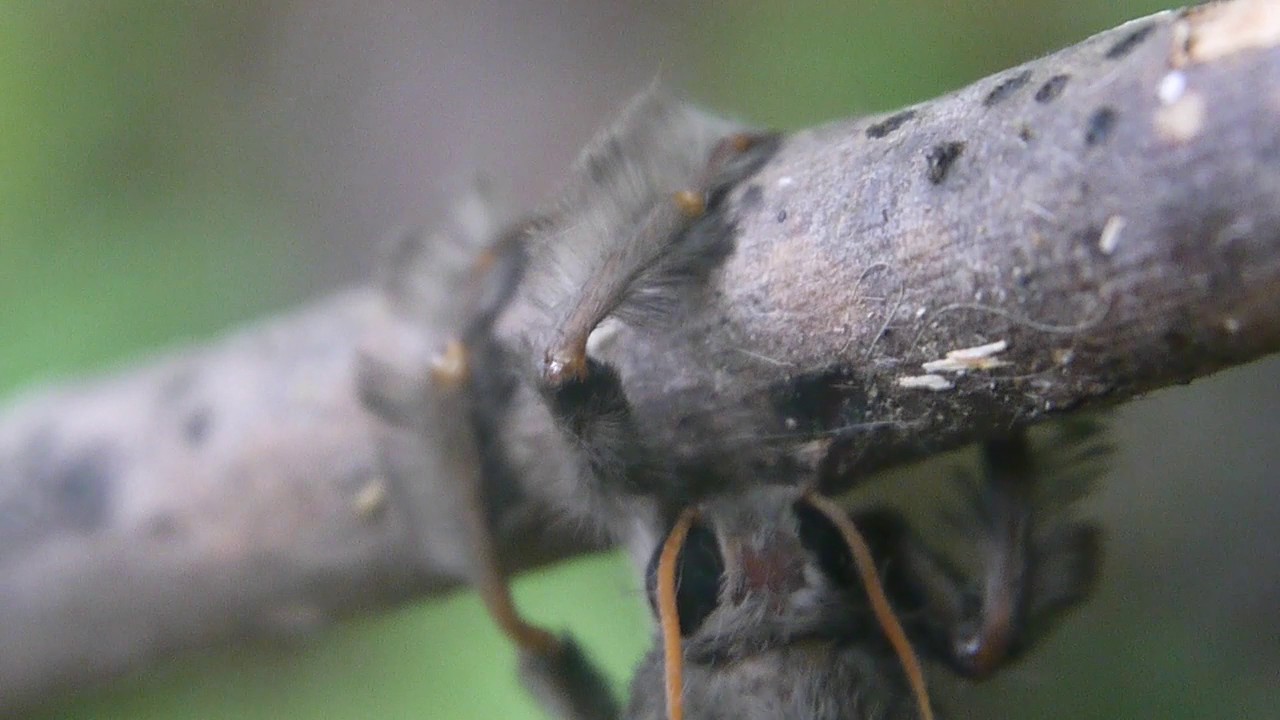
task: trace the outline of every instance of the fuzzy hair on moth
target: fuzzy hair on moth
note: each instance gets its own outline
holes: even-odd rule
[[[362,383],[369,408],[418,439],[419,467],[457,477],[465,544],[459,555],[491,615],[519,650],[522,679],[549,714],[565,719],[933,718],[920,657],[967,677],[989,675],[1030,646],[1048,623],[1087,595],[1096,569],[1096,533],[1060,513],[1080,496],[1060,493],[1053,505],[1038,490],[1042,473],[1022,435],[986,443],[984,481],[975,484],[971,509],[983,559],[975,581],[917,538],[906,521],[891,511],[849,513],[811,491],[814,479],[801,473],[777,487],[744,481],[726,488],[703,484],[660,452],[633,411],[620,371],[588,352],[588,338],[607,317],[646,330],[672,322],[733,249],[733,228],[721,208],[731,189],[751,176],[783,142],[778,134],[754,131],[704,112],[653,85],[585,149],[563,191],[548,205],[501,231],[455,233],[460,241],[405,239],[393,246],[385,279],[391,314],[401,322],[427,326],[435,348],[401,350],[401,363],[365,362]],[[525,622],[512,601],[492,537],[503,500],[491,493],[511,486],[594,526],[649,561],[648,583],[661,638],[637,670],[628,708],[623,712],[578,643]]]

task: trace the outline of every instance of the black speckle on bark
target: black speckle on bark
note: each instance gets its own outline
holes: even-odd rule
[[[33,433],[24,450],[8,470],[14,471],[10,478],[0,466],[0,558],[20,552],[45,538],[69,533],[89,534],[109,525],[111,504],[121,464],[117,452],[105,442],[72,448],[66,448],[53,428],[45,427]]]
[[[866,135],[868,138],[877,139],[885,137],[894,132],[907,122],[914,118],[917,113],[913,110],[907,110],[891,116],[880,122],[869,126],[866,130]]]
[[[182,433],[184,439],[190,447],[195,448],[200,446],[208,437],[212,422],[212,411],[206,407],[201,407],[190,413],[182,423]]]
[[[1105,56],[1108,59],[1118,59],[1123,57],[1128,54],[1146,39],[1155,29],[1155,24],[1151,23],[1143,26],[1131,32],[1106,51]]]
[[[147,521],[144,526],[146,535],[153,540],[161,542],[168,542],[178,539],[183,533],[183,526],[172,514],[160,514]]]
[[[1108,107],[1102,107],[1091,115],[1088,121],[1084,137],[1086,145],[1093,146],[1103,143],[1108,139],[1114,127],[1118,114],[1114,108]]]
[[[1002,81],[991,90],[983,100],[984,107],[992,107],[1010,97],[1018,90],[1028,83],[1032,75],[1031,70],[1025,70]]]
[[[63,527],[86,534],[100,529],[108,523],[110,506],[118,467],[117,459],[106,445],[97,445],[74,453],[49,477],[47,491]]]
[[[786,209],[779,209],[776,216],[777,222],[782,223],[786,221],[788,214]]]
[[[1061,95],[1070,79],[1070,75],[1066,74],[1059,74],[1052,77],[1039,87],[1034,96],[1035,100],[1040,103],[1047,103],[1051,102]]]
[[[965,142],[946,142],[934,146],[926,152],[927,176],[930,183],[937,185],[944,181],[952,166],[965,150]]]

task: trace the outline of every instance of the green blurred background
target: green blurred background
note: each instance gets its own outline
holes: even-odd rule
[[[378,239],[404,223],[435,216],[478,174],[494,178],[519,209],[550,193],[579,145],[620,101],[658,72],[704,100],[763,124],[794,127],[922,100],[1163,6],[1157,0],[827,2],[602,2],[452,3],[244,0],[222,3],[128,0],[6,0],[0,3],[0,349],[0,393],[109,366],[163,346],[188,341],[368,276]],[[977,692],[963,691],[958,717],[1267,717],[1280,699],[1277,558],[1269,530],[1280,517],[1250,495],[1268,489],[1267,452],[1277,434],[1276,365],[1232,372],[1201,396],[1164,395],[1129,412],[1119,438],[1162,458],[1126,453],[1099,503],[1115,547],[1104,592],[1033,661]],[[242,647],[175,659],[117,682],[50,701],[47,718],[538,718],[513,681],[512,656],[468,593],[351,623],[297,646]],[[622,559],[605,555],[521,578],[517,595],[531,617],[576,632],[623,688],[630,669],[647,643],[647,615]],[[1209,513],[1194,491],[1215,473],[1232,476]],[[1160,448],[1190,446],[1202,435],[1220,438],[1212,455],[1167,456]],[[1234,391],[1254,404],[1251,422],[1222,397]],[[1170,472],[1185,480],[1187,495],[1164,491]],[[1126,479],[1144,473],[1162,475],[1152,485]]]

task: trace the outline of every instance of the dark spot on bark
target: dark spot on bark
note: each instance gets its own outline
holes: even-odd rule
[[[1037,91],[1034,96],[1035,100],[1040,103],[1048,103],[1059,97],[1065,88],[1070,78],[1069,74],[1059,74],[1053,76],[1042,85]]]
[[[1027,84],[1032,75],[1031,70],[1025,70],[1004,80],[994,87],[983,100],[984,107],[991,107],[1011,97],[1014,93]]]
[[[1019,127],[1018,136],[1024,143],[1030,143],[1034,138],[1034,134],[1032,129],[1028,125],[1024,124]]]
[[[51,538],[73,534],[88,534],[108,524],[110,505],[119,465],[117,456],[106,443],[84,446],[78,450],[65,448],[59,433],[51,425],[38,428],[22,440],[22,448],[10,463],[0,463],[0,558],[16,555]]]
[[[868,138],[877,139],[885,137],[898,129],[907,122],[914,118],[917,113],[913,110],[906,110],[893,115],[883,120],[868,127],[865,132]]]
[[[117,458],[105,445],[96,445],[72,454],[61,466],[55,469],[47,488],[55,510],[62,521],[61,525],[78,532],[87,533],[95,531],[106,525],[109,519],[109,510],[118,468]]]
[[[144,526],[144,531],[149,538],[158,541],[171,541],[177,538],[181,533],[182,527],[178,520],[171,514],[159,514],[149,519]]]
[[[1089,118],[1084,137],[1086,145],[1093,146],[1103,143],[1109,138],[1118,117],[1117,111],[1110,107],[1103,107],[1098,110]]]
[[[943,182],[956,160],[960,157],[965,148],[965,142],[957,142],[942,143],[934,146],[926,152],[927,176],[929,182],[936,185]]]
[[[1106,51],[1105,56],[1108,59],[1118,59],[1123,57],[1128,54],[1148,37],[1155,30],[1155,24],[1151,23],[1143,26],[1131,32]]]
[[[761,187],[758,183],[753,183],[747,187],[742,196],[741,205],[744,210],[757,210],[763,202],[763,191]]]
[[[212,422],[212,411],[206,407],[201,407],[190,413],[182,423],[182,435],[190,447],[198,447],[207,439]]]
[[[791,432],[819,434],[860,422],[865,411],[866,397],[861,384],[855,381],[852,371],[845,367],[838,366],[829,369],[805,374],[775,385],[771,392],[774,409],[787,430]]]
[[[780,209],[777,213],[776,218],[779,223],[785,222],[788,216],[787,209]]]

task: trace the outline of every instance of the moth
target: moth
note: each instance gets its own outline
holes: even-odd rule
[[[1020,434],[984,443],[981,478],[958,478],[967,498],[958,536],[977,554],[972,574],[923,540],[901,513],[885,508],[862,509],[846,517],[842,508],[819,497],[775,489],[706,502],[690,530],[676,568],[686,718],[929,718],[932,700],[913,687],[919,667],[904,667],[898,642],[908,642],[921,659],[966,679],[986,679],[1033,647],[1066,611],[1087,597],[1096,579],[1099,551],[1097,528],[1074,518],[1071,507],[1092,478],[1078,461],[1099,452],[1096,429],[1084,424],[1061,428],[1035,446]],[[661,677],[671,661],[656,647],[643,660],[633,681],[628,718],[666,718],[673,699],[663,700]],[[884,626],[873,609],[876,602],[888,602],[901,628]],[[880,572],[878,580],[860,573],[856,554],[862,551]],[[656,562],[651,564],[648,587],[656,587]],[[852,531],[865,537],[865,547],[847,537]]]
[[[562,718],[934,718],[921,656],[966,677],[986,677],[1033,645],[1058,616],[1087,596],[1097,573],[1097,529],[1072,518],[1069,510],[1088,488],[1087,476],[1069,482],[1049,477],[1071,463],[1040,461],[1023,434],[987,442],[982,480],[970,482],[965,516],[979,559],[972,574],[924,542],[901,514],[883,508],[849,514],[813,490],[814,479],[802,474],[771,486],[732,472],[710,480],[669,461],[635,417],[620,372],[591,351],[593,335],[608,321],[659,329],[688,307],[732,248],[732,228],[719,209],[728,192],[765,162],[784,139],[710,115],[655,87],[644,92],[584,152],[562,194],[546,207],[502,229],[478,219],[446,238],[406,237],[391,247],[385,290],[394,314],[424,337],[395,362],[369,357],[360,384],[368,407],[421,442],[420,470],[457,478],[465,512],[471,575],[491,614],[520,650],[522,678],[551,715]],[[578,644],[526,622],[514,608],[492,542],[493,488],[514,486],[600,528],[647,563],[646,584],[659,626],[658,640],[637,671],[625,712]],[[1094,433],[1076,433],[1060,443],[1062,452],[1093,452]],[[734,420],[753,432],[775,420],[747,407]]]

